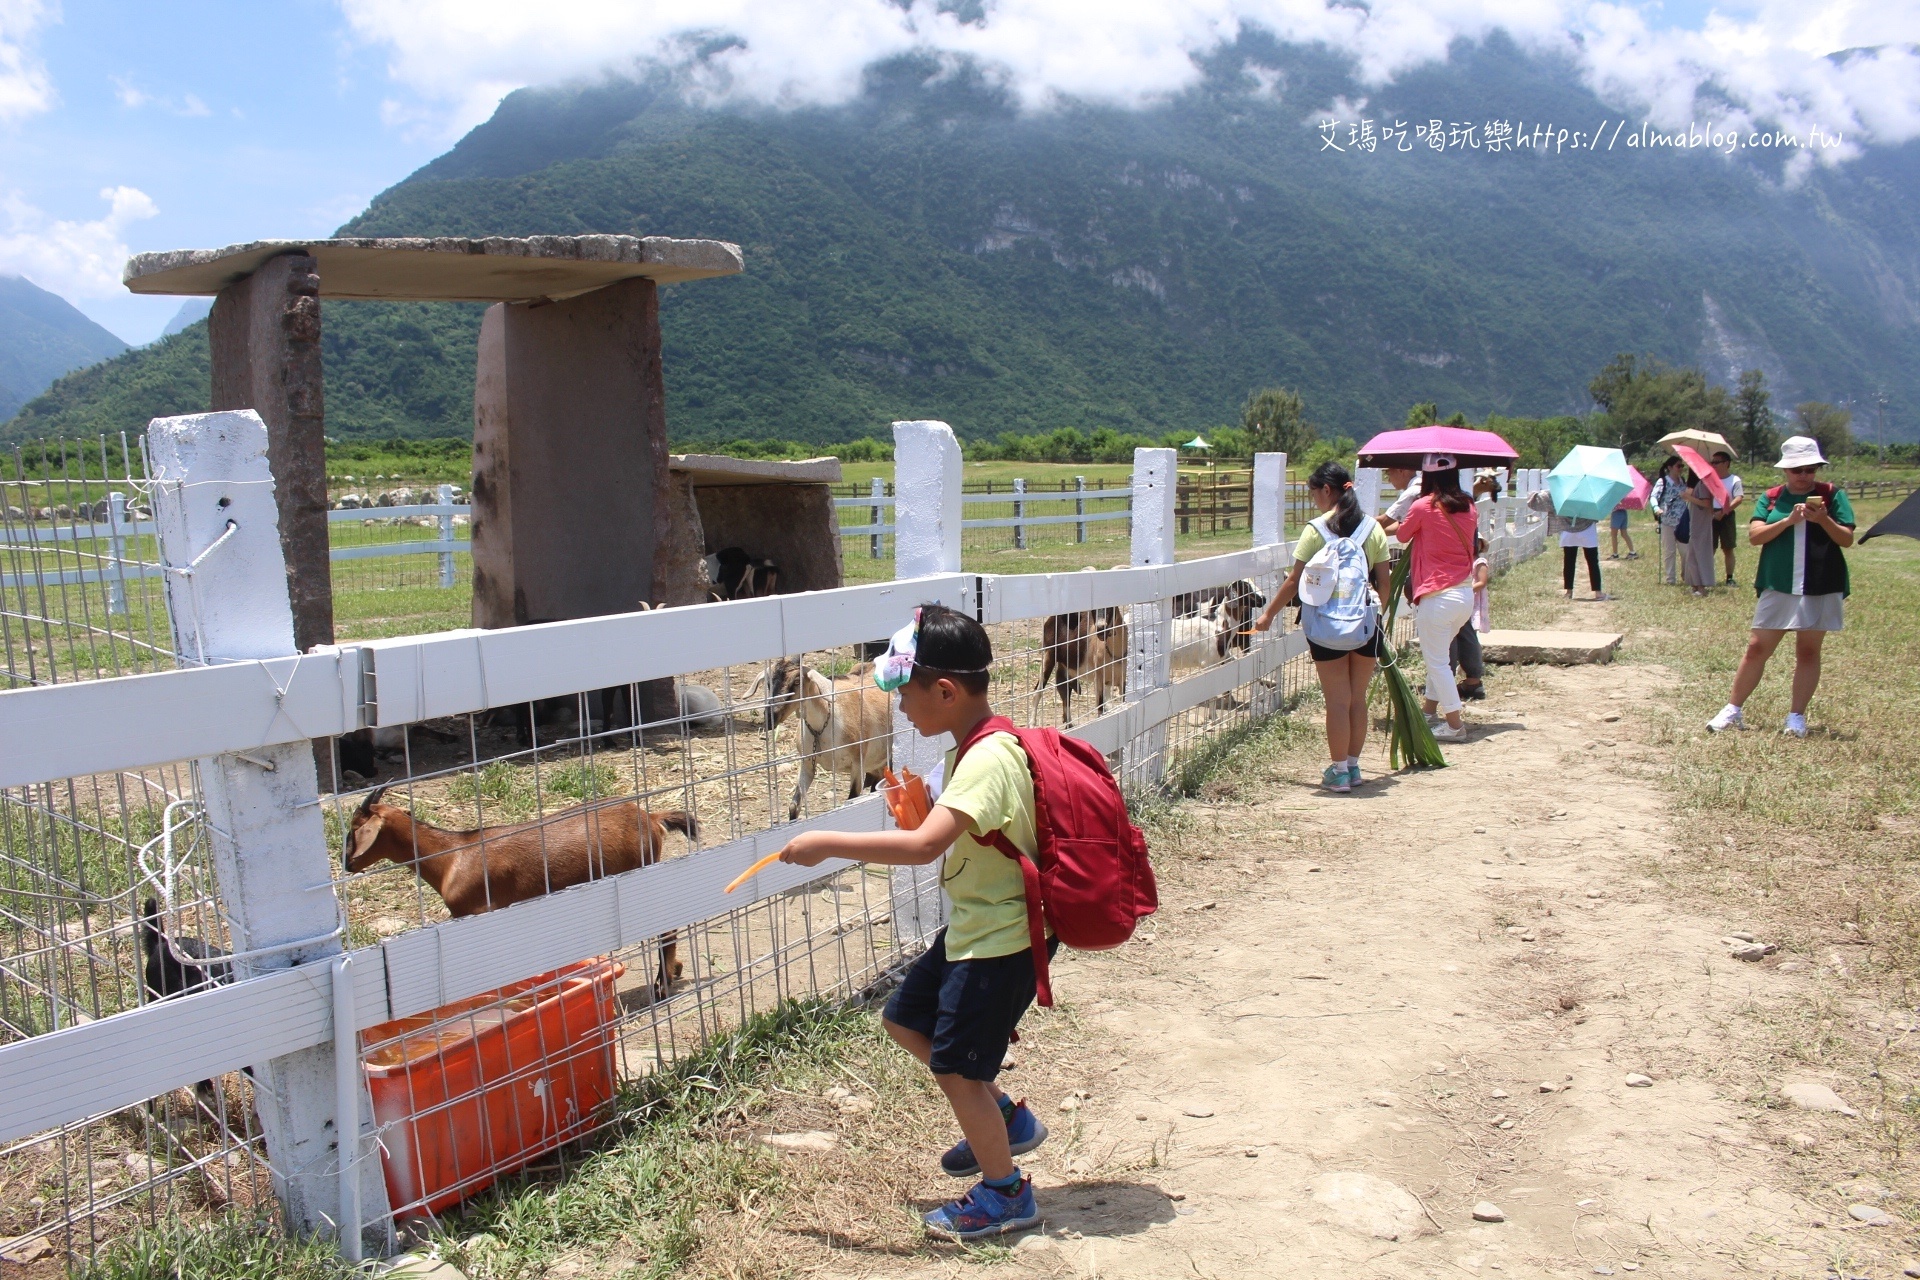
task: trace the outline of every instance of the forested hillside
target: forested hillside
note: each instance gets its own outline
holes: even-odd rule
[[[126,344],[58,296],[19,276],[0,275],[0,420],[10,417],[25,403],[41,393],[53,381],[70,370],[103,360],[126,350]]]
[[[1558,64],[1529,60],[1501,38],[1371,91],[1326,57],[1249,38],[1215,60],[1206,85],[1149,111],[1073,108],[1023,115],[980,80],[906,60],[874,69],[864,96],[846,107],[783,112],[688,108],[664,79],[517,93],[448,153],[383,195],[342,231],[360,235],[612,232],[720,237],[744,246],[745,276],[674,287],[663,296],[670,427],[677,439],[844,439],[883,431],[891,418],[943,417],[970,437],[1071,427],[1152,433],[1232,421],[1251,387],[1294,386],[1324,433],[1362,436],[1429,400],[1481,417],[1579,411],[1594,373],[1617,352],[1649,353],[1732,382],[1741,368],[1764,368],[1779,400],[1851,401],[1868,439],[1884,392],[1890,436],[1915,437],[1920,406],[1920,144],[1880,151],[1792,187],[1779,166],[1697,152],[1497,152],[1475,146],[1327,150],[1314,121],[1336,97],[1359,101],[1374,124],[1426,121],[1590,124],[1618,118]],[[328,432],[339,437],[468,433],[475,307],[329,304],[325,315]],[[64,380],[2,431],[14,435],[135,426],[153,414],[203,407],[205,326]]]

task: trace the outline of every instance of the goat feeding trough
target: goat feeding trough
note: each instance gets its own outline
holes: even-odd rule
[[[583,962],[424,1013],[371,1027],[362,1033],[364,1063],[381,1145],[389,1202],[398,1216],[419,1217],[445,1209],[596,1126],[596,1113],[614,1091],[613,1026],[616,1020],[615,985],[625,966],[603,959]]]

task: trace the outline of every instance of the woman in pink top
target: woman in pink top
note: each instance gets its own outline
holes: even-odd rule
[[[1428,454],[1423,460],[1422,495],[1393,533],[1398,540],[1409,545],[1412,562],[1408,584],[1413,598],[1416,635],[1427,670],[1425,709],[1430,717],[1438,710],[1446,721],[1434,731],[1439,742],[1462,742],[1467,738],[1461,715],[1462,700],[1453,675],[1450,650],[1453,639],[1473,609],[1472,575],[1478,519],[1474,504],[1459,485],[1457,460],[1449,455]]]

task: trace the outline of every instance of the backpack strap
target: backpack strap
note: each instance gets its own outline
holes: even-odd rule
[[[979,834],[978,839],[1014,861],[1021,868],[1028,919],[1029,935],[1037,1001],[1043,1007],[1052,1007],[1049,960],[1046,945],[1046,921],[1038,867],[1034,860],[1024,855],[1003,831],[997,830]],[[963,757],[974,745],[995,733],[1003,732],[1017,735],[1014,724],[1007,717],[995,715],[983,719],[956,748],[954,767],[956,774]],[[1036,793],[1035,825],[1037,834],[1044,820]]]

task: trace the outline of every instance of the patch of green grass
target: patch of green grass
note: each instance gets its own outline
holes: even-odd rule
[[[287,1238],[271,1220],[249,1221],[235,1215],[209,1223],[189,1224],[170,1218],[103,1247],[78,1273],[80,1280],[337,1280],[365,1274],[342,1260],[327,1240]]]
[[[618,770],[603,760],[582,757],[564,761],[545,773],[542,785],[547,792],[581,801],[594,800],[618,794],[623,790]]]

